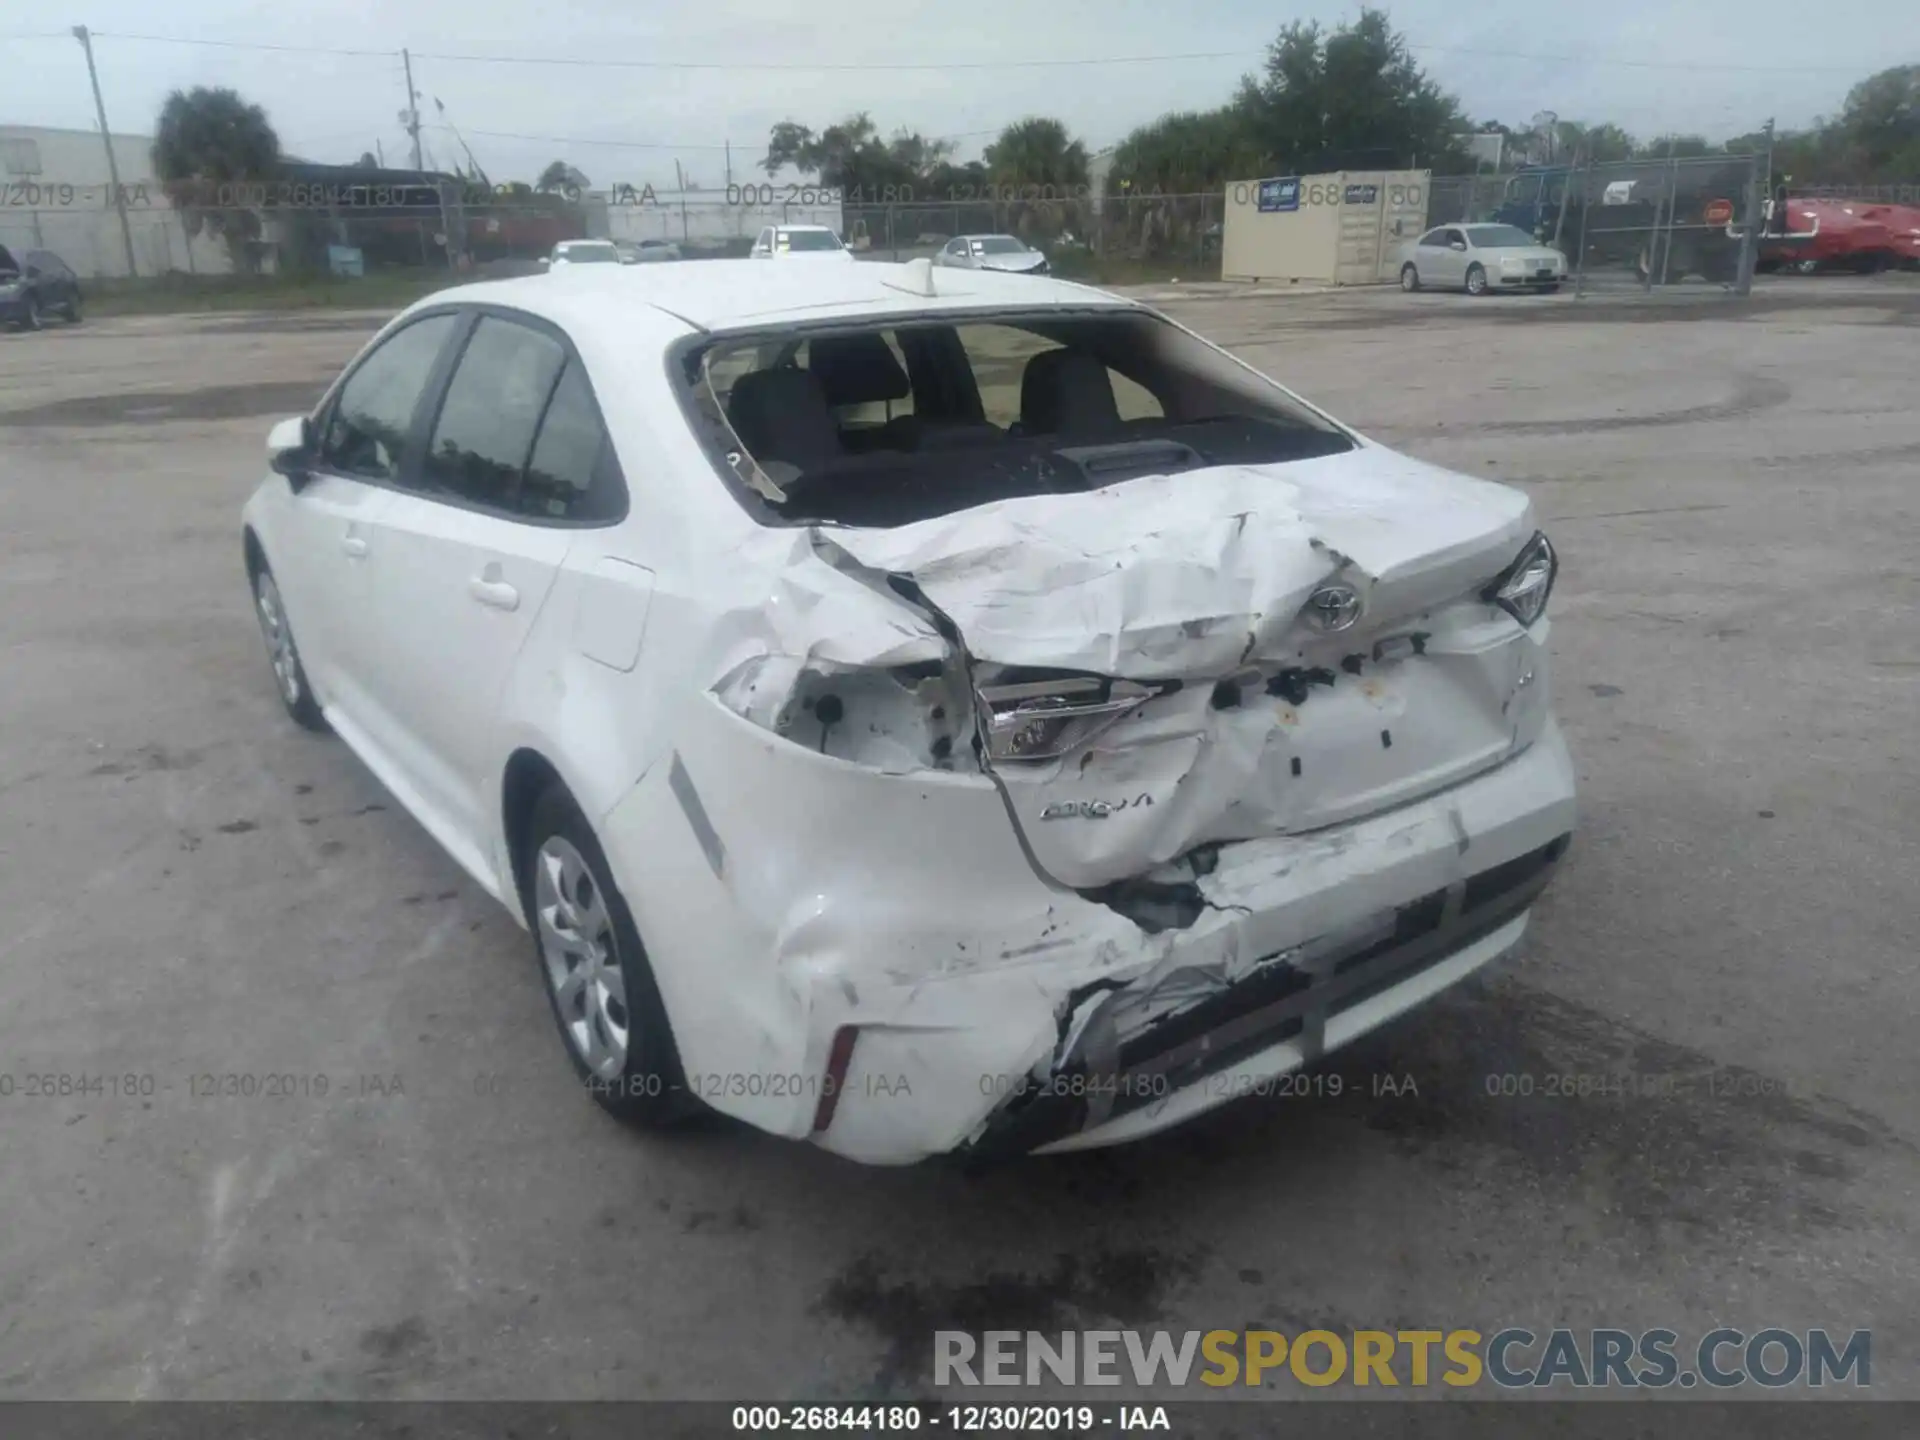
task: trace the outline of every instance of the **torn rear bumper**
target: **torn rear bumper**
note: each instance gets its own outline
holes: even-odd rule
[[[1047,883],[1026,861],[1002,799],[987,778],[963,774],[888,775],[799,749],[714,704],[703,723],[680,729],[680,747],[602,820],[602,838],[648,948],[691,1084],[714,1107],[762,1128],[872,1163],[906,1163],[946,1152],[1003,1153],[1112,1144],[1176,1125],[1233,1097],[1242,1079],[1291,1071],[1416,1005],[1512,949],[1574,826],[1573,771],[1557,725],[1506,763],[1426,799],[1310,834],[1226,844],[1197,884],[1204,904],[1191,924],[1149,933],[1110,907]],[[827,1123],[816,1129],[835,1036],[849,1026],[857,1035]]]
[[[1238,1095],[1260,1093],[1261,1085],[1345,1044],[1507,954],[1523,934],[1527,911],[1545,886],[1571,838],[1564,834],[1534,851],[1371,917],[1345,935],[1330,936],[1264,962],[1248,979],[1120,1040],[1093,1029],[1054,1065],[1052,1080],[1031,1084],[994,1118],[970,1149],[984,1154],[1086,1148],[1131,1140],[1182,1123]]]

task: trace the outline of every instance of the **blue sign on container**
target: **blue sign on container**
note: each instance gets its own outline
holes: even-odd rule
[[[1260,212],[1297,211],[1300,201],[1300,178],[1296,176],[1263,180],[1258,183],[1257,207]]]

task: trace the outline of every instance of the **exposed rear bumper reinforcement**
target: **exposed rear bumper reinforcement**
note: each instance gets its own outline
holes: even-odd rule
[[[1564,834],[1540,848],[1369,918],[1361,924],[1262,962],[1240,983],[1119,1040],[1096,1020],[1086,1026],[1045,1085],[1038,1082],[999,1111],[966,1153],[983,1158],[1030,1152],[1158,1102],[1282,1041],[1291,1041],[1308,1060],[1320,1055],[1327,1021],[1419,975],[1516,921],[1543,891],[1571,840]]]

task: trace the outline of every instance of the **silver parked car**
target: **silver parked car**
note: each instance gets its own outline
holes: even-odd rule
[[[544,271],[572,265],[621,263],[620,251],[612,241],[599,239],[576,239],[558,242],[548,256],[540,259],[539,264]]]
[[[1038,275],[1050,274],[1050,266],[1045,254],[1030,247],[1016,237],[1003,234],[954,236],[932,259],[937,266]]]
[[[624,240],[615,242],[621,263],[626,264],[667,262],[681,260],[682,253],[677,243],[657,238],[650,238],[637,241]]]
[[[1459,288],[1476,297],[1496,289],[1556,290],[1567,274],[1567,258],[1558,250],[1542,244],[1517,227],[1505,224],[1459,224],[1435,228],[1417,239],[1400,271],[1401,288],[1410,292],[1426,287]]]

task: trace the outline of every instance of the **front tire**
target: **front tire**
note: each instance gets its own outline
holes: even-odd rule
[[[308,680],[295,643],[282,599],[271,571],[263,563],[253,573],[252,582],[256,612],[268,650],[281,700],[290,717],[306,730],[325,733],[329,728]]]
[[[1404,293],[1413,293],[1419,291],[1422,286],[1415,266],[1410,262],[1403,265],[1400,274],[1400,285]]]
[[[564,1047],[576,1074],[601,1107],[622,1120],[650,1128],[668,1126],[698,1110],[687,1087],[668,1018],[638,932],[596,837],[566,790],[552,784],[536,801],[529,820],[527,874],[521,878],[541,976]]]
[[[1469,267],[1465,277],[1465,290],[1468,295],[1476,297],[1484,296],[1488,289],[1487,275],[1483,267],[1476,263]]]

